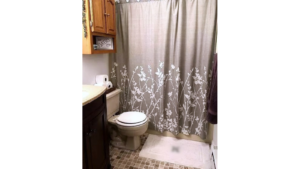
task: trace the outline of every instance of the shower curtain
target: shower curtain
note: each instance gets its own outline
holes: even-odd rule
[[[187,135],[194,134],[199,136],[204,140],[206,137],[208,124],[206,120],[206,105],[211,75],[211,67],[214,53],[216,30],[216,0],[161,0],[157,1],[151,0],[129,0],[131,1],[122,0],[116,1],[117,33],[117,53],[112,55],[110,78],[114,85],[122,90],[120,98],[120,112],[131,111],[137,111],[145,113],[150,120],[148,128],[159,132],[168,131],[176,135],[180,133]]]

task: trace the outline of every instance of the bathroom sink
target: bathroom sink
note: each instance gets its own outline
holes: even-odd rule
[[[86,98],[84,97],[88,96],[89,93],[85,91],[82,91],[82,98]]]

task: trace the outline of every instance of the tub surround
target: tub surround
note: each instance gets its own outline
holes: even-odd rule
[[[83,106],[91,102],[96,99],[104,93],[105,93],[106,89],[106,87],[99,86],[87,85],[82,85],[82,90],[83,94],[82,99],[82,106]]]

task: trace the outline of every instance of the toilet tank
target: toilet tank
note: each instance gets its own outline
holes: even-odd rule
[[[119,104],[120,94],[121,90],[119,89],[117,89],[113,91],[108,94],[106,94],[107,104],[107,119],[111,118],[113,115],[119,111]]]

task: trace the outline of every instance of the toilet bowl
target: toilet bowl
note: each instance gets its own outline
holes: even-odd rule
[[[122,90],[118,89],[108,94],[107,95],[107,112],[108,116],[107,116],[109,124],[109,132],[111,140],[111,144],[116,147],[131,150],[135,150],[140,147],[141,144],[140,137],[142,135],[147,131],[148,127],[148,119],[144,113],[138,112],[125,112],[119,115],[115,115],[119,110],[119,94]]]

